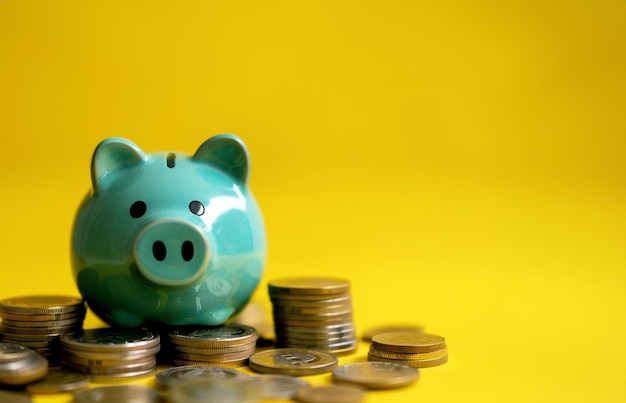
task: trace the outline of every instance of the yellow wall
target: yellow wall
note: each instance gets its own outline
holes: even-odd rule
[[[266,280],[287,275],[335,275],[352,280],[357,329],[390,322],[415,322],[447,338],[451,361],[442,367],[424,370],[418,385],[402,392],[370,395],[369,401],[608,402],[626,401],[626,247],[626,2],[620,1],[147,1],[0,1],[0,268],[0,298],[23,294],[76,293],[69,262],[69,243],[73,214],[90,184],[89,166],[92,150],[103,137],[126,136],[148,152],[173,149],[192,153],[203,140],[222,131],[240,135],[248,145],[252,158],[251,186],[265,214],[270,249],[266,274],[255,299],[266,301]]]

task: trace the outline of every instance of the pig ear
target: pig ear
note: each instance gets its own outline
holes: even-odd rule
[[[249,173],[249,157],[247,149],[242,140],[236,136],[229,134],[223,134],[210,138],[201,145],[193,156],[193,159],[212,165],[224,171],[236,179],[243,184],[247,184]]]
[[[136,164],[147,160],[147,155],[136,145],[131,141],[121,138],[109,138],[101,142],[96,148],[93,155],[91,168],[92,186],[95,193],[106,184],[108,174],[118,169]]]

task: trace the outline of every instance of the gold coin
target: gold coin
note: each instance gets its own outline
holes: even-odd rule
[[[10,333],[14,334],[37,335],[61,334],[77,330],[83,327],[81,323],[69,325],[70,326],[48,327],[27,327],[11,326],[4,324],[0,324],[0,334],[5,334]]]
[[[47,295],[27,296],[10,298],[0,301],[0,311],[12,314],[59,314],[80,311],[85,311],[85,305],[81,298],[65,296]]]
[[[445,347],[445,339],[440,336],[416,332],[405,332],[391,332],[379,334],[373,337],[372,341],[372,345],[376,350],[389,352],[410,353],[417,353],[430,352],[440,350]]]
[[[61,314],[13,314],[0,311],[0,318],[5,319],[17,321],[27,321],[31,322],[38,321],[56,321],[61,320],[74,319],[82,321],[82,317],[83,319],[86,311],[80,311]]]
[[[401,364],[385,362],[357,362],[336,367],[332,374],[334,382],[348,383],[373,389],[386,389],[402,387],[411,384],[417,380],[419,376],[419,371],[413,367]]]
[[[304,403],[358,403],[363,402],[366,396],[366,392],[361,388],[349,385],[327,385],[308,388],[304,388],[299,390],[295,397],[296,401]]]
[[[253,327],[234,323],[215,327],[195,326],[171,330],[168,334],[169,341],[174,344],[182,345],[199,348],[204,347],[225,347],[245,345],[255,342],[258,338],[258,332]]]
[[[182,345],[173,344],[170,346],[174,353],[180,352],[195,354],[200,354],[209,355],[231,353],[254,350],[256,347],[256,340],[254,342],[238,346],[222,347],[190,347]]]
[[[287,306],[294,307],[317,308],[323,308],[331,306],[351,306],[352,304],[350,294],[341,294],[339,295],[331,295],[330,297],[326,295],[322,295],[320,299],[301,299],[299,295],[293,296],[287,295],[287,297],[295,297],[293,298],[283,298],[286,296],[276,295],[272,295],[270,298],[274,306]]]
[[[362,341],[371,341],[374,336],[380,334],[384,333],[400,331],[405,332],[418,332],[423,333],[424,331],[423,327],[418,325],[406,324],[394,324],[390,325],[387,325],[370,328],[364,331],[361,337]]]
[[[44,378],[34,383],[29,384],[26,388],[26,392],[33,394],[53,394],[69,392],[89,387],[89,376],[82,373],[66,371],[58,368],[51,368]]]
[[[300,294],[292,293],[294,294],[282,293],[283,294],[269,292],[270,299],[273,303],[286,304],[291,303],[291,301],[298,301],[307,303],[310,302],[315,304],[324,302],[332,299],[343,298],[350,298],[350,292],[344,292],[333,294],[326,294],[322,293],[318,294]]]
[[[211,354],[213,355],[203,354],[197,354],[178,352],[176,354],[176,358],[191,361],[230,361],[243,359],[247,358],[254,353],[254,349],[246,351],[233,353]]]
[[[19,321],[7,319],[3,319],[2,324],[6,326],[12,327],[31,328],[63,328],[69,326],[82,326],[83,319],[79,317],[79,320],[71,319],[62,320],[54,321]]]
[[[333,305],[326,307],[319,308],[319,307],[310,308],[299,306],[279,306],[275,304],[273,310],[273,315],[305,315],[328,316],[346,315],[352,313],[352,305]]]
[[[298,278],[286,278],[273,280],[268,283],[268,287],[270,294],[339,294],[349,292],[350,284],[348,280],[334,278],[312,277],[302,277]]]
[[[423,360],[440,358],[448,354],[447,348],[445,348],[431,352],[423,353],[398,353],[382,351],[378,350],[371,346],[370,345],[369,353],[370,355],[382,358],[390,359],[395,360]]]
[[[368,353],[368,361],[373,361],[390,362],[399,363],[417,368],[424,368],[438,366],[444,364],[448,361],[448,356],[447,354],[439,358],[422,360],[393,360],[374,356]]]
[[[173,358],[172,361],[175,365],[182,366],[219,366],[227,368],[237,368],[244,367],[248,365],[248,359],[235,360],[231,361],[195,361]]]
[[[253,354],[250,358],[250,369],[263,373],[271,373],[298,376],[321,374],[332,371],[337,366],[338,360],[334,354],[318,350],[297,348],[280,348],[263,351]]]

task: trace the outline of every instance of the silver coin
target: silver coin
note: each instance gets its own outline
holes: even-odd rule
[[[63,334],[61,337],[61,343],[66,349],[109,352],[148,349],[156,346],[160,344],[160,339],[159,334],[149,330],[137,329],[99,328],[97,329],[82,330]]]
[[[81,373],[67,371],[55,368],[49,370],[47,375],[42,379],[26,386],[26,392],[33,394],[50,394],[63,393],[77,390],[87,388],[89,384],[89,376]]]
[[[243,378],[248,378],[250,376],[234,369],[215,366],[184,366],[182,367],[176,367],[162,371],[156,375],[156,381],[163,386],[170,387],[178,383],[200,378],[220,379]]]
[[[24,328],[64,328],[68,326],[77,325],[82,325],[83,319],[79,318],[78,320],[72,319],[59,320],[45,321],[25,321],[17,320],[3,319],[2,322],[5,326],[19,327]]]
[[[118,386],[108,386],[82,390],[74,393],[74,403],[107,403],[114,402],[137,403],[153,403],[162,401],[159,393],[155,390],[147,387],[131,385],[122,385]]]
[[[4,362],[0,365],[0,384],[11,385],[24,385],[43,378],[48,373],[48,361],[37,353],[33,352],[27,357],[16,361]]]
[[[251,389],[243,386],[239,381],[232,379],[199,379],[190,381],[177,383],[168,389],[168,398],[171,403],[204,403],[209,402],[232,403],[251,403],[258,402],[258,397],[254,395]]]
[[[333,370],[332,377],[335,382],[347,383],[372,389],[388,389],[406,386],[416,381],[419,377],[419,371],[411,366],[388,362],[355,362],[357,363],[346,364],[338,367]]]
[[[174,344],[197,347],[219,347],[234,346],[250,343],[258,338],[258,332],[253,327],[239,324],[233,323],[215,327],[197,326],[186,328],[174,329],[168,333],[169,340]]]
[[[260,375],[247,377],[243,382],[247,387],[251,388],[254,394],[264,400],[289,400],[294,398],[300,389],[311,387],[309,383],[293,376],[276,374],[264,374]]]
[[[94,352],[81,350],[72,350],[61,347],[60,351],[64,356],[82,360],[87,360],[99,362],[111,362],[122,363],[126,361],[133,361],[145,358],[154,357],[160,350],[160,345],[145,349],[122,351],[102,352],[98,351]]]
[[[32,353],[31,349],[15,343],[0,342],[0,362],[14,361],[22,359],[29,357]]]

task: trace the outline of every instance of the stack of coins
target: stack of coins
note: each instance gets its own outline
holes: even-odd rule
[[[322,278],[287,278],[270,281],[268,285],[269,293],[273,306],[273,314],[275,331],[278,347],[287,347],[315,349],[331,352],[335,354],[343,354],[353,352],[357,347],[357,341],[352,312],[352,305],[350,291],[350,283],[344,279]]]
[[[445,339],[440,336],[416,332],[389,332],[375,335],[372,339],[368,355],[368,361],[375,361],[392,362],[407,365],[416,368],[421,368],[432,367],[444,364],[448,361],[448,354]]]
[[[149,330],[133,329],[99,328],[66,333],[61,336],[61,365],[65,368],[90,375],[91,379],[96,382],[113,382],[131,379],[149,374],[156,368],[156,355],[160,349],[160,338],[158,334]]]
[[[0,302],[0,317],[3,321],[0,325],[0,340],[18,344],[31,348],[48,360],[51,366],[58,366],[60,353],[59,346],[59,338],[62,333],[81,329],[86,311],[85,305],[82,298],[62,296],[25,296],[6,299]]]
[[[45,358],[28,348],[17,344],[0,342],[0,385],[24,385],[42,378],[48,373],[48,363]]]
[[[248,359],[255,351],[258,332],[252,327],[235,323],[215,327],[195,326],[175,329],[168,332],[168,337],[172,362],[176,365],[187,366],[191,365],[202,366],[219,366],[231,368],[242,367],[248,365]]]

